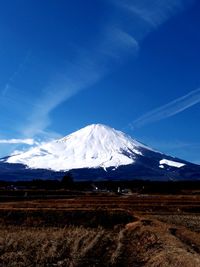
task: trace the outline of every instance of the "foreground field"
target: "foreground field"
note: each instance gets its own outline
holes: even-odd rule
[[[169,267],[173,266],[192,267],[200,267],[200,199],[199,195],[193,196],[181,195],[177,196],[145,195],[118,196],[110,194],[89,194],[85,196],[72,196],[66,199],[30,200],[0,203],[0,266],[67,266],[71,267],[94,266],[122,266]]]

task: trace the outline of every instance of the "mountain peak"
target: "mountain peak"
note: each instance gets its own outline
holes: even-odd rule
[[[106,133],[104,132],[109,132],[116,131],[116,130],[106,125],[102,124],[91,124],[89,125],[88,125],[76,131],[71,134],[66,136],[66,137],[61,138],[60,140],[63,140],[73,134],[73,135],[78,134],[86,134],[86,135],[94,133],[102,132]]]
[[[33,176],[37,171],[43,176],[44,170],[36,170],[43,169],[50,171],[59,171],[62,173],[73,169],[73,173],[82,173],[85,179],[101,179],[110,177],[112,179],[117,177],[121,179],[139,178],[144,179],[175,179],[180,176],[181,180],[185,174],[186,178],[194,176],[198,178],[200,171],[199,167],[185,161],[162,154],[149,148],[133,139],[124,133],[102,124],[93,124],[87,126],[60,139],[40,145],[20,154],[11,156],[0,161],[1,167],[6,172],[10,171],[14,177],[17,175],[15,168],[21,173],[21,168],[25,174],[29,171]],[[102,169],[106,171],[105,173]]]
[[[134,162],[137,155],[142,155],[141,148],[148,148],[143,145],[124,133],[102,124],[91,124],[79,130],[60,139],[32,148],[26,152],[8,158],[7,162],[12,163],[21,163],[26,165],[31,168],[42,168],[56,170],[66,170],[80,168],[96,168],[100,167],[105,168],[131,164]]]
[[[106,137],[109,138],[112,136],[118,135],[119,133],[123,134],[123,133],[112,128],[106,125],[100,124],[90,124],[92,125],[88,125],[83,128],[80,129],[58,140],[58,142],[63,142],[67,141],[67,140],[72,137],[81,138],[84,136],[87,141],[89,137],[90,141],[97,138],[98,139],[103,137],[105,139]]]

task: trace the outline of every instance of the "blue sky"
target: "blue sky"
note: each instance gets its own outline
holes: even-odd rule
[[[0,0],[0,103],[1,107],[0,118],[0,156],[5,156],[19,149],[25,149],[42,141],[61,137],[92,123],[103,123],[125,132],[140,141],[161,151],[200,164],[200,140],[199,136],[200,128],[200,30],[200,2],[193,0],[79,0],[72,1],[66,0],[53,0],[44,1],[34,0]]]

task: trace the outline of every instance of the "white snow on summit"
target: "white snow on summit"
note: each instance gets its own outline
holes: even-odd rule
[[[81,129],[61,139],[43,144],[39,146],[32,148],[26,152],[9,157],[6,162],[11,163],[21,163],[26,165],[30,168],[41,168],[55,170],[55,171],[66,170],[81,168],[94,168],[101,167],[105,169],[112,166],[117,167],[121,165],[127,165],[133,163],[137,155],[142,155],[140,148],[145,148],[151,151],[151,149],[138,142],[122,132],[101,124],[92,124]]]

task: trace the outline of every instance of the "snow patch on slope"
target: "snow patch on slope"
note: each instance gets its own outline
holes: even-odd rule
[[[162,168],[164,168],[163,164],[174,167],[179,168],[184,166],[185,164],[178,162],[165,159],[163,159],[159,161],[160,165],[159,167]]]
[[[40,145],[31,149],[26,152],[7,158],[7,163],[21,163],[26,165],[30,168],[41,168],[55,170],[55,171],[66,170],[81,168],[94,168],[101,167],[105,169],[109,167],[117,167],[121,165],[125,165],[132,164],[138,155],[142,155],[141,148],[151,149],[138,142],[122,132],[101,124],[92,124],[61,139]]]

